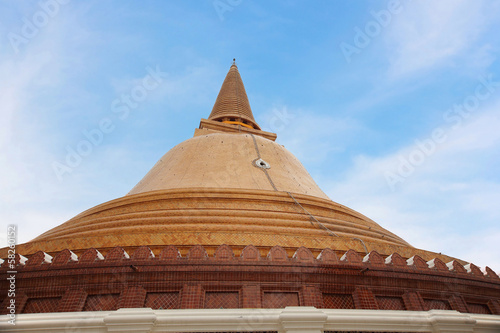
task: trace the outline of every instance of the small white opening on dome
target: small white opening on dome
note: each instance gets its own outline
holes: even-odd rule
[[[254,161],[254,165],[260,168],[265,169],[269,169],[271,167],[269,163],[261,159],[258,159]]]

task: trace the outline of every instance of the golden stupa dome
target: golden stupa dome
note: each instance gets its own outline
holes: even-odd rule
[[[318,186],[298,159],[275,140],[276,134],[262,131],[254,118],[237,66],[233,63],[224,81],[209,118],[202,120],[193,137],[179,144],[166,153],[140,182],[125,196],[93,207],[25,244],[19,245],[19,251],[26,255],[41,251],[52,253],[68,249],[77,254],[92,247],[104,253],[118,245],[129,251],[147,245],[154,253],[166,245],[175,245],[181,253],[196,245],[202,245],[210,256],[220,244],[229,244],[236,254],[248,245],[255,245],[264,256],[274,245],[281,245],[291,256],[301,246],[307,247],[316,255],[326,248],[331,248],[341,254],[350,249],[364,254],[375,250],[384,257],[396,252],[407,258],[417,255],[427,260],[438,258],[448,263],[453,258],[414,248],[405,241],[358,212],[332,201]]]

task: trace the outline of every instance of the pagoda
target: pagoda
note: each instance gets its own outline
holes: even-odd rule
[[[447,255],[416,248],[362,214],[331,200],[318,186],[298,159],[277,141],[277,134],[263,131],[255,119],[237,65],[233,62],[207,119],[202,119],[192,138],[180,143],[165,154],[127,195],[93,207],[26,243],[17,245],[15,261],[16,283],[15,312],[20,323],[55,331],[72,322],[74,331],[91,332],[158,332],[182,317],[187,327],[200,316],[215,312],[212,322],[221,316],[229,322],[263,317],[252,324],[225,326],[221,322],[218,332],[241,331],[314,332],[370,329],[379,317],[388,319],[378,327],[389,331],[389,323],[421,318],[420,329],[398,323],[400,332],[423,332],[422,327],[435,327],[437,321],[472,328],[464,332],[480,332],[481,326],[500,328],[500,277],[487,266],[484,271],[473,264]],[[9,314],[8,278],[13,268],[9,266],[8,248],[0,249],[0,301],[2,314]],[[357,318],[341,330],[333,329],[330,322],[337,314],[341,318]],[[202,325],[185,331],[179,323],[176,332],[200,332]],[[308,330],[294,329],[305,323],[313,328]],[[264,324],[277,312],[276,323]],[[0,329],[14,329],[1,322]]]

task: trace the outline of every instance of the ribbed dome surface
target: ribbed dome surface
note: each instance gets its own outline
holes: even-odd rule
[[[279,244],[292,253],[301,246],[305,246],[318,253],[322,249],[328,247],[341,251],[352,249],[361,252],[376,251],[384,256],[396,252],[408,256],[416,254],[429,259],[437,255],[411,247],[403,240],[361,214],[329,200],[298,194],[291,195],[286,192],[262,190],[242,190],[199,188],[154,191],[126,196],[97,206],[82,213],[65,223],[41,235],[22,248],[24,253],[33,253],[42,249],[46,252],[54,252],[69,248],[76,253],[91,246],[104,252],[118,245],[126,249],[147,245],[153,250],[167,244],[175,245],[181,249],[201,244],[209,250],[225,243],[239,250],[250,244],[267,249]],[[437,256],[448,261],[447,256]]]
[[[242,80],[236,65],[233,63],[223,83],[209,118],[210,120],[227,121],[235,121],[250,125],[252,128],[260,129],[254,118]]]

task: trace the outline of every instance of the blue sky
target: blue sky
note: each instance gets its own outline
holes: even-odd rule
[[[419,248],[440,252],[500,271],[500,129],[500,65],[498,59],[500,43],[500,4],[492,1],[316,1],[283,1],[263,2],[246,0],[186,1],[95,1],[43,0],[39,2],[0,1],[0,92],[2,128],[0,135],[0,220],[4,226],[0,232],[0,246],[6,245],[6,224],[18,224],[20,242],[25,242],[97,204],[125,195],[169,148],[191,137],[201,118],[207,118],[232,59],[236,58],[256,120],[264,129],[278,133],[278,141],[298,157],[330,199],[356,209]],[[67,161],[68,153],[79,150],[86,156]],[[84,143],[93,132],[95,145]],[[126,107],[125,95],[135,96]]]

